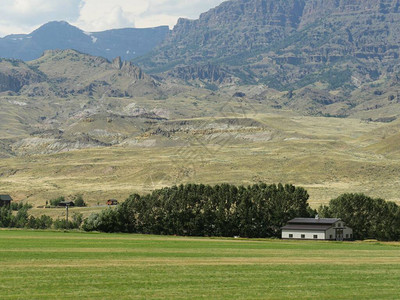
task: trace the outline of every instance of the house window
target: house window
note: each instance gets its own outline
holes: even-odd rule
[[[301,237],[303,239],[305,239],[305,234],[302,234]]]
[[[289,238],[293,238],[293,234],[289,234]]]
[[[314,235],[314,239],[318,239],[318,235]]]
[[[346,234],[346,238],[348,239],[349,238],[349,234]]]
[[[353,235],[351,233],[350,236],[351,240],[353,237]]]
[[[332,237],[334,236],[330,235],[330,239],[334,238]]]

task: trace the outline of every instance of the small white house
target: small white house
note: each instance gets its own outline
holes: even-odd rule
[[[290,220],[286,226],[282,227],[282,239],[295,239],[318,240],[335,240],[340,241],[353,239],[353,230],[344,223],[341,219],[335,218],[320,218],[317,216],[314,218],[297,218]]]

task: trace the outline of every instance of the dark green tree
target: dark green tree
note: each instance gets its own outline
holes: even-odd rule
[[[318,211],[321,217],[335,217],[343,219],[347,224],[347,225],[353,229],[355,238],[362,239],[372,238],[382,240],[400,240],[400,213],[398,205],[392,202],[387,202],[382,199],[375,199],[362,194],[344,194],[330,201],[329,206],[321,206]]]

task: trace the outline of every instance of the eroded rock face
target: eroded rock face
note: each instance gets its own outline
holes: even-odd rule
[[[16,78],[6,74],[2,73],[0,73],[0,92],[7,91],[12,91],[17,92],[21,89],[22,85],[22,83]]]
[[[4,60],[0,59],[0,92],[10,91],[13,92],[19,92],[23,86],[36,83],[41,82],[45,79],[43,75],[31,69],[24,63],[20,61],[12,60]]]
[[[201,52],[205,51],[204,56],[214,57],[217,56],[230,56],[241,51],[250,49],[259,45],[265,45],[283,38],[299,26],[305,3],[305,0],[273,1],[258,0],[250,1],[228,1],[200,16],[198,20],[192,21],[184,19],[180,19],[166,43],[176,43],[178,49],[197,45],[197,52]],[[219,49],[230,50],[223,53],[218,53]],[[176,49],[169,49],[173,53]]]
[[[198,20],[180,19],[170,35],[155,55],[142,62],[143,67],[148,71],[196,65],[203,66],[209,63],[222,66],[238,77],[246,69],[246,79],[250,82],[262,82],[271,87],[284,90],[291,86],[300,87],[319,80],[321,74],[334,67],[343,72],[350,71],[350,77],[354,77],[357,82],[362,83],[375,80],[387,74],[399,72],[400,40],[400,0],[231,0],[223,3],[219,6],[201,15]],[[349,82],[347,74],[341,81],[342,86]],[[329,85],[336,85],[328,80]],[[185,67],[192,73],[193,69]]]
[[[175,78],[179,78],[187,81],[199,79],[200,80],[218,84],[231,83],[235,81],[235,78],[226,70],[215,65],[208,64],[206,65],[202,65],[188,66],[178,67],[169,72],[168,75]]]
[[[366,12],[391,13],[399,13],[399,2],[396,0],[334,0],[336,1],[328,0],[307,0],[304,8],[301,20],[301,26],[308,24],[328,14],[333,13],[342,13],[346,14],[348,13],[361,14]]]

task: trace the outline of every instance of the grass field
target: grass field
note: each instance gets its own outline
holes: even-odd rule
[[[214,299],[396,299],[400,293],[400,243],[354,242],[350,243],[301,241],[222,239],[148,236],[139,235],[3,230],[0,234],[0,299],[49,299],[64,298],[121,299],[125,298]]]

